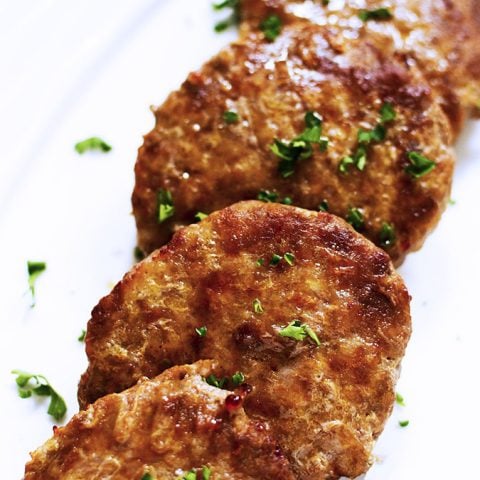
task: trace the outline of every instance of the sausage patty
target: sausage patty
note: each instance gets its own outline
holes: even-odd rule
[[[410,335],[409,295],[401,279],[395,272],[387,254],[360,235],[341,219],[326,213],[308,211],[289,206],[250,201],[237,204],[212,214],[198,224],[181,229],[168,244],[134,267],[114,289],[93,311],[86,335],[86,344],[89,366],[79,385],[79,398],[82,408],[107,393],[123,391],[143,376],[153,377],[169,366],[187,364],[202,359],[214,359],[222,367],[222,375],[229,379],[239,370],[253,389],[243,406],[251,419],[268,422],[298,479],[356,477],[369,467],[372,447],[392,409],[398,368]]]
[[[106,396],[75,416],[65,427],[55,429],[53,438],[42,447],[31,454],[32,458],[26,467],[24,480],[84,480],[97,479],[122,480],[176,480],[180,478],[191,478],[192,473],[203,472],[193,478],[245,480],[263,479],[270,480],[295,480],[288,462],[275,442],[266,423],[249,419],[241,405],[245,392],[240,386],[238,394],[209,385],[205,380],[219,369],[211,361],[201,361],[194,365],[174,367],[152,380],[143,380],[127,391]]]
[[[451,127],[436,98],[415,68],[394,57],[379,44],[360,43],[353,48],[346,42],[340,42],[334,30],[309,23],[286,26],[275,42],[267,42],[262,34],[252,34],[222,51],[198,72],[191,74],[180,90],[172,94],[156,112],[156,127],[145,138],[135,167],[136,181],[132,199],[138,231],[138,244],[147,253],[166,243],[177,228],[193,222],[197,212],[209,213],[241,200],[261,198],[270,201],[283,202],[314,210],[321,208],[347,219],[373,242],[387,250],[395,264],[399,264],[408,252],[418,249],[437,222],[449,197],[453,166]]]

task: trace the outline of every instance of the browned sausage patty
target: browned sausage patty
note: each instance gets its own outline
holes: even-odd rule
[[[342,49],[355,48],[360,44],[370,43],[379,47],[387,55],[403,55],[408,61],[417,65],[428,80],[449,118],[456,133],[460,130],[466,112],[478,109],[480,98],[480,2],[476,0],[396,0],[392,2],[381,0],[330,0],[326,6],[322,0],[241,0],[241,12],[244,20],[243,35],[248,35],[248,30],[258,31],[261,21],[273,14],[280,16],[284,24],[296,24],[306,21],[321,25],[329,25],[329,34]],[[373,12],[386,7],[391,19],[362,21],[359,16],[363,11]]]
[[[156,112],[156,127],[146,136],[137,161],[133,206],[138,229],[138,243],[147,253],[167,242],[177,227],[192,223],[198,211],[208,213],[245,199],[255,199],[259,195],[277,202],[288,202],[313,210],[327,206],[330,212],[349,220],[372,241],[386,249],[395,263],[400,263],[408,252],[418,249],[437,222],[449,196],[453,166],[450,125],[437,101],[416,70],[395,59],[380,45],[360,44],[350,49],[348,43],[341,43],[331,30],[308,23],[285,28],[274,43],[267,42],[260,33],[230,46],[189,77],[180,90],[172,94]],[[434,169],[424,168],[421,178],[414,177],[411,155],[421,154]],[[391,109],[389,119],[382,122],[382,107]],[[320,116],[324,118],[321,126],[311,126]],[[391,231],[390,240],[385,235],[385,230]],[[225,112],[236,112],[231,119]],[[359,131],[367,136],[359,140]]]
[[[288,462],[272,437],[267,423],[249,420],[242,407],[240,395],[208,385],[204,380],[219,369],[211,361],[201,361],[194,365],[174,367],[152,380],[144,380],[130,389],[119,394],[108,395],[73,417],[66,427],[56,429],[53,437],[43,446],[31,454],[32,458],[26,467],[25,480],[86,480],[99,479],[120,480],[175,480],[185,477],[188,472],[199,472],[198,478],[245,480],[262,479],[275,480],[282,479],[295,480]]]
[[[200,223],[185,228],[176,233],[171,242],[137,265],[93,311],[86,338],[89,366],[79,385],[79,399],[82,407],[108,393],[122,391],[143,376],[153,377],[171,365],[180,365],[210,358],[218,362],[227,378],[240,370],[253,389],[243,405],[249,417],[268,422],[276,439],[288,458],[298,479],[337,479],[343,475],[353,478],[368,469],[373,442],[380,433],[392,408],[398,368],[410,335],[409,296],[401,279],[395,272],[387,254],[375,246],[336,216],[282,205],[250,201],[237,204],[212,214]]]

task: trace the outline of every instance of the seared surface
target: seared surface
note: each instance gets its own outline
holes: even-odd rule
[[[241,405],[233,410],[226,408],[226,398],[231,392],[208,385],[203,379],[219,369],[213,362],[203,361],[190,366],[174,367],[152,380],[143,380],[136,386],[120,394],[108,395],[75,416],[66,426],[55,430],[53,438],[32,454],[32,460],[26,465],[25,480],[141,480],[147,472],[154,479],[178,480],[193,468],[201,471],[204,465],[211,470],[210,480],[230,479],[241,480],[265,479],[276,480],[280,479],[294,480],[289,464],[272,438],[267,423],[249,420]]]
[[[261,189],[275,192],[280,200],[289,196],[295,205],[315,210],[324,199],[328,201],[330,212],[345,218],[351,207],[362,209],[365,219],[363,233],[375,243],[380,244],[380,231],[385,222],[395,226],[397,241],[388,251],[395,263],[399,264],[407,253],[420,247],[428,233],[436,224],[449,196],[453,165],[451,128],[438,102],[416,69],[393,57],[384,42],[351,44],[340,40],[336,27],[322,28],[309,22],[297,22],[283,29],[282,35],[273,43],[266,42],[262,33],[252,34],[222,51],[198,72],[191,74],[180,90],[172,94],[156,112],[156,127],[145,138],[136,166],[136,184],[132,199],[140,247],[148,253],[165,243],[179,226],[192,223],[197,211],[208,213],[245,199],[255,199]],[[278,171],[280,160],[270,149],[275,138],[291,141],[305,129],[304,116],[307,111],[315,111],[324,117],[323,133],[330,140],[327,152],[321,152],[316,146],[311,158],[299,160],[293,175],[284,179]],[[348,174],[339,172],[339,162],[356,151],[358,129],[371,130],[379,122],[381,105],[388,102],[393,105],[397,118],[388,124],[386,139],[369,148],[367,163],[362,172],[352,165]],[[436,169],[416,180],[405,172],[410,151],[420,152],[436,163]],[[160,189],[169,190],[176,208],[174,216],[159,224],[157,195]],[[224,111],[237,111],[240,119],[239,123],[227,124],[223,118]]]
[[[245,33],[250,28],[257,32],[260,21],[273,13],[280,15],[284,23],[290,24],[305,21],[312,22],[320,26],[328,25],[329,33],[342,48],[354,48],[359,44],[369,43],[381,47],[387,56],[401,55],[418,66],[438,96],[457,133],[460,129],[466,112],[478,109],[480,98],[480,2],[476,0],[397,0],[393,1],[377,0],[331,0],[326,7],[321,0],[241,0]],[[393,16],[391,20],[362,22],[358,17],[359,11],[378,9],[387,6]]]
[[[90,366],[80,382],[79,399],[82,407],[108,393],[124,390],[143,376],[153,377],[166,368],[208,358],[218,361],[226,377],[241,370],[254,390],[243,404],[250,418],[267,421],[292,465],[298,479],[336,479],[343,475],[353,478],[368,469],[373,441],[379,435],[392,408],[397,370],[410,334],[409,296],[401,279],[394,271],[387,255],[335,216],[276,204],[242,202],[211,215],[201,223],[181,229],[168,244],[137,265],[93,311],[85,340]],[[296,319],[306,324],[319,336],[320,347],[308,338],[301,341],[279,335],[280,329]],[[283,259],[275,266],[269,265],[272,254],[294,254],[293,266]],[[194,329],[207,326],[207,335],[201,338]],[[261,302],[263,313],[253,309],[256,298]],[[256,262],[264,258],[263,266]]]

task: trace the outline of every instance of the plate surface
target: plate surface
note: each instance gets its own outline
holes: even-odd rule
[[[179,86],[189,71],[196,68],[236,36],[234,31],[218,35],[212,29],[216,17],[208,0],[141,0],[64,2],[59,0],[0,1],[0,57],[3,65],[0,80],[0,131],[3,137],[0,164],[0,231],[2,261],[0,359],[1,425],[0,450],[3,478],[20,479],[29,451],[41,445],[50,436],[53,424],[46,413],[46,402],[18,398],[11,370],[16,368],[45,374],[69,404],[67,419],[76,412],[76,384],[86,365],[83,344],[77,341],[93,306],[132,265],[135,232],[130,203],[136,150],[154,123],[148,105],[161,103],[168,93]],[[400,270],[410,288],[414,329],[398,389],[405,398],[407,407],[397,407],[375,450],[377,461],[365,479],[378,480],[478,478],[477,464],[480,417],[478,410],[480,348],[480,324],[477,303],[479,289],[476,268],[480,267],[479,233],[480,123],[470,122],[458,145],[458,164],[452,197],[456,203],[448,208],[440,225],[420,252],[410,256]],[[108,155],[90,154],[79,156],[72,149],[77,141],[93,135],[102,136],[115,147]],[[30,308],[26,270],[26,260],[46,260],[48,269],[37,281],[37,306]],[[408,428],[399,428],[398,420],[410,419]]]

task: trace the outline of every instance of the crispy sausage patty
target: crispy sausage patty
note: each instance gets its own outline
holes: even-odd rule
[[[245,399],[244,407],[249,417],[267,422],[290,462],[298,479],[355,477],[368,469],[373,441],[379,435],[392,408],[398,368],[410,335],[409,295],[386,254],[337,217],[288,206],[250,201],[237,204],[212,214],[200,223],[185,228],[176,233],[171,242],[137,265],[93,311],[86,338],[89,366],[80,383],[79,398],[82,408],[107,393],[123,391],[143,376],[153,377],[166,368],[211,358],[218,362],[226,378],[241,370],[254,391]]]
[[[210,61],[198,72],[191,74],[180,90],[172,94],[156,112],[156,126],[145,138],[135,167],[136,181],[132,199],[140,247],[147,253],[164,244],[178,227],[192,223],[197,212],[209,213],[241,200],[263,198],[271,201],[288,202],[309,209],[328,208],[330,212],[347,219],[376,244],[387,250],[395,264],[399,264],[408,252],[418,249],[437,222],[449,196],[453,167],[451,127],[438,102],[416,69],[384,52],[383,45],[360,43],[353,48],[337,39],[330,29],[306,23],[287,26],[274,43],[267,42],[261,33],[231,45]],[[417,154],[433,167],[423,169],[419,178],[411,169]],[[381,115],[387,107],[391,115]]]
[[[89,480],[93,479],[128,480],[158,479],[177,480],[192,471],[210,473],[210,477],[199,475],[195,478],[246,480],[263,479],[270,480],[295,480],[288,462],[275,442],[266,423],[248,419],[242,407],[243,390],[237,394],[211,386],[204,380],[219,370],[213,362],[201,361],[194,365],[173,367],[152,380],[143,380],[129,390],[104,397],[78,414],[64,427],[55,429],[54,436],[42,447],[31,454],[32,458],[26,467],[25,480]]]

